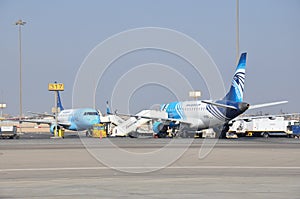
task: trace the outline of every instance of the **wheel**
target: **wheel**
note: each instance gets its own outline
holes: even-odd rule
[[[167,134],[166,132],[160,132],[158,135],[157,133],[158,137],[159,138],[166,138]]]
[[[187,138],[187,133],[188,132],[184,131],[180,133],[180,137],[185,138]]]
[[[264,132],[263,135],[264,138],[268,138],[269,136],[270,135],[266,132]]]
[[[127,135],[131,138],[138,138],[138,133],[136,132],[132,132]]]

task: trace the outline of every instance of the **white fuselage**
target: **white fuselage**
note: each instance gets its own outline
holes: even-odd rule
[[[181,122],[180,127],[188,130],[198,130],[205,129],[219,125],[223,125],[225,121],[232,119],[227,117],[222,109],[212,105],[198,101],[185,101],[183,102],[174,102],[167,104],[161,105],[161,110],[167,112],[169,118],[180,120]]]

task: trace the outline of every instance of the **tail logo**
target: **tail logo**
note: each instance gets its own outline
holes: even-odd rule
[[[244,85],[245,77],[246,58],[247,53],[242,53],[234,75],[232,81],[230,89],[226,96],[225,95],[224,99],[237,102],[242,102],[243,100]]]
[[[243,99],[244,86],[245,74],[244,69],[239,69],[241,70],[237,70],[234,76],[232,83],[232,85],[235,89],[236,98],[238,98],[235,100],[239,101],[242,101]]]

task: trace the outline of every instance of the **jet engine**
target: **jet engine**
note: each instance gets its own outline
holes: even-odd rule
[[[156,133],[158,134],[159,133],[163,130],[165,125],[161,122],[154,122],[153,125],[152,130]]]
[[[55,126],[55,124],[51,124],[50,129],[51,134],[54,134],[56,124]],[[57,126],[58,131],[60,128],[60,126]]]
[[[163,138],[167,136],[167,134],[168,124],[165,124],[161,122],[155,122],[154,124],[153,122],[153,126],[152,128],[155,133],[156,133],[159,138]]]

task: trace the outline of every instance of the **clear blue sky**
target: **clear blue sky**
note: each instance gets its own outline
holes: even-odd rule
[[[66,90],[62,93],[64,107],[72,107],[72,89],[77,71],[85,58],[96,45],[113,35],[129,29],[152,26],[173,29],[181,32],[189,36],[204,46],[218,66],[223,78],[226,88],[228,88],[235,68],[235,0],[179,1],[170,0],[162,1],[89,1],[53,0],[49,1],[27,0],[0,0],[0,65],[1,69],[0,88],[0,101],[7,102],[7,109],[3,112],[18,116],[19,108],[19,89],[18,30],[14,23],[20,18],[27,22],[22,30],[23,48],[23,112],[29,111],[49,112],[54,103],[53,96],[47,89],[48,83],[55,80],[65,83]],[[245,100],[253,104],[279,100],[288,100],[290,104],[263,110],[265,112],[279,112],[282,108],[283,112],[300,112],[299,101],[300,95],[298,82],[300,69],[299,63],[300,43],[300,0],[240,0],[240,51],[248,51]],[[134,113],[155,103],[166,102],[175,98],[167,90],[151,85],[137,91],[131,100],[130,111]],[[157,62],[161,60],[165,63],[178,63],[176,58],[162,53],[158,55],[152,56],[152,51],[133,56],[129,55],[116,63],[116,70],[129,62],[136,63],[132,60],[138,59],[140,64],[152,62],[151,57]],[[203,98],[208,97],[206,86],[186,70],[187,76],[195,88],[203,91]],[[101,111],[105,111],[105,102],[109,96],[109,90],[97,91],[97,105]],[[113,75],[115,71],[108,75]]]

